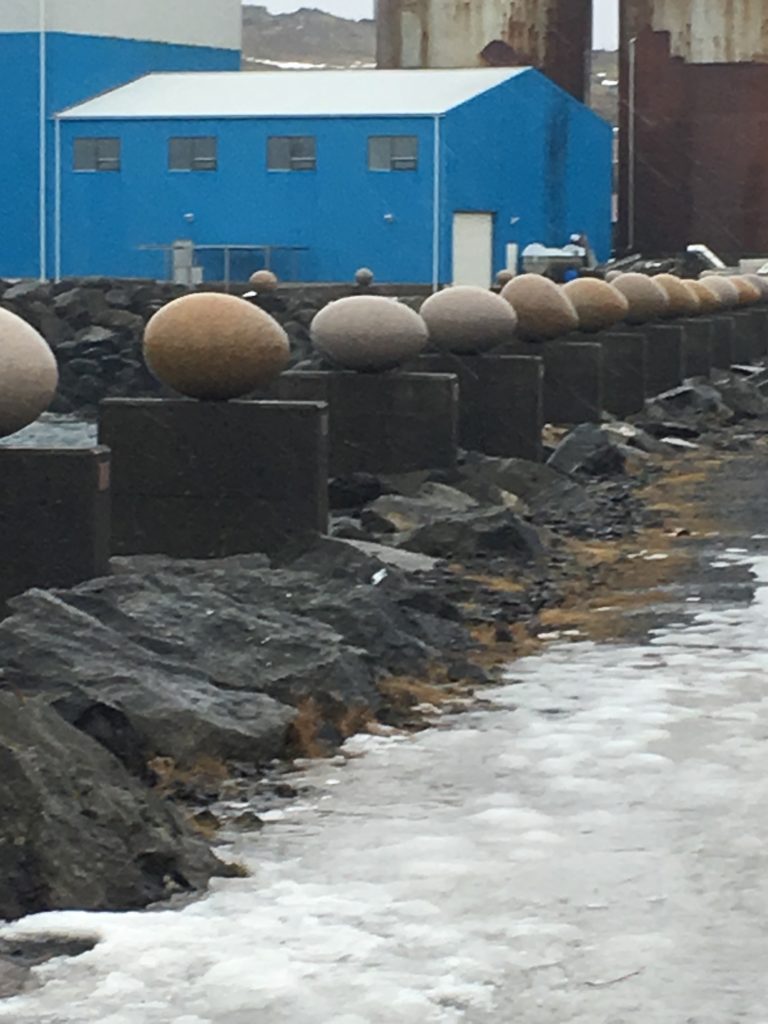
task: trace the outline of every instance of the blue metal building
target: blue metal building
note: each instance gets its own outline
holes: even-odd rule
[[[53,114],[59,110],[153,71],[174,70],[204,71],[237,69],[240,64],[241,36],[241,0],[87,0],[0,0],[0,141],[0,276],[45,277],[52,273],[54,258],[55,146]]]
[[[188,239],[196,245],[297,246],[304,250],[295,276],[307,281],[348,281],[360,265],[371,266],[379,281],[423,283],[471,282],[486,285],[530,241],[562,246],[572,233],[587,233],[599,257],[608,256],[611,242],[612,134],[608,125],[533,68],[452,70],[151,74],[56,115],[55,269],[56,273],[162,277],[162,254],[142,247]],[[274,266],[284,276],[294,276],[288,266]]]

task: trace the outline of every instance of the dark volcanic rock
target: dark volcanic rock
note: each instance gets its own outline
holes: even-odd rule
[[[46,909],[125,909],[142,907],[179,891],[203,888],[212,875],[231,873],[185,825],[173,807],[132,780],[120,763],[99,745],[69,725],[40,699],[24,701],[5,692],[0,695],[0,917],[11,918]]]
[[[538,530],[511,510],[505,509],[479,510],[444,516],[411,531],[400,542],[406,548],[436,557],[462,561],[469,561],[484,556],[503,556],[510,560],[525,563],[539,560],[544,555],[544,546]]]
[[[13,615],[0,624],[0,660],[7,685],[22,693],[44,694],[71,723],[94,736],[138,774],[154,756],[170,757],[178,766],[192,766],[202,757],[261,764],[282,752],[293,712],[261,692],[232,692],[221,688],[195,660],[193,645],[179,641],[161,619],[167,607],[158,607],[159,618],[152,619],[151,595],[142,603],[141,586],[129,576],[103,582],[126,586],[150,621],[134,628],[135,637],[122,633],[68,602],[65,591],[60,596],[33,590],[12,601]],[[130,612],[122,617],[131,624]]]
[[[621,474],[624,470],[626,460],[621,448],[608,434],[595,424],[581,424],[564,437],[546,463],[550,467],[569,476],[581,474],[602,477]]]

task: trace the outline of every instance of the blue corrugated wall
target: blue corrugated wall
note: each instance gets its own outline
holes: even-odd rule
[[[39,272],[39,153],[38,138],[39,82],[38,35],[33,33],[0,33],[0,95],[7,97],[0,110],[0,237],[0,276],[37,276]],[[49,32],[47,36],[47,112],[50,117],[54,112],[152,71],[236,70],[240,64],[240,52],[202,47]],[[49,245],[48,250],[49,272],[53,267],[53,128],[50,124],[48,132],[49,151],[48,170]]]
[[[505,267],[506,245],[516,243],[522,248],[533,242],[556,246],[566,244],[571,233],[587,233],[600,259],[608,258],[611,248],[612,127],[533,69],[475,98],[445,116],[442,127],[444,196],[441,230],[443,241],[441,279],[451,281],[453,212],[494,212],[494,269]]]
[[[371,266],[380,281],[425,281],[431,278],[433,150],[431,119],[302,119],[192,121],[62,122],[63,176],[62,267],[64,273],[157,276],[163,269],[160,255],[136,251],[138,245],[189,238],[201,244],[222,244],[306,246],[309,251],[299,259],[298,275],[305,280],[349,281],[360,266]],[[367,139],[370,134],[418,134],[420,141],[419,169],[414,172],[370,172],[367,167]],[[71,173],[73,137],[116,133],[122,137],[122,173]],[[218,171],[187,173],[167,170],[167,147],[170,136],[210,134],[219,136]],[[266,165],[267,137],[273,135],[316,135],[318,170],[305,172],[268,172]],[[287,278],[293,275],[285,258],[275,268]],[[221,264],[209,263],[209,276],[221,278]],[[193,224],[184,218],[193,213]]]

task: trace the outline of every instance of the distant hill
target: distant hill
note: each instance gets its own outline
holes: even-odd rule
[[[345,68],[375,65],[376,24],[371,20],[356,21],[342,18],[311,8],[303,8],[293,13],[273,15],[262,5],[249,5],[243,7],[243,43],[244,67],[249,70],[271,70],[294,67],[322,67]],[[603,117],[615,124],[618,116],[618,91],[615,83],[618,77],[618,56],[616,52],[598,51],[594,55],[592,91],[592,106]]]

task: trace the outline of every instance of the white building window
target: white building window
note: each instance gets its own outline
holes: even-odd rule
[[[74,139],[74,171],[98,172],[105,171],[115,172],[121,170],[121,140],[117,138],[102,138],[83,137]]]
[[[269,137],[268,142],[267,164],[270,171],[315,171],[317,162],[316,155],[316,138],[307,136],[292,136],[288,137]]]
[[[370,171],[415,171],[418,167],[418,136],[371,136],[368,142],[368,165]]]
[[[168,153],[168,165],[170,171],[217,171],[217,138],[212,136],[200,136],[198,137],[173,137],[169,140]]]

